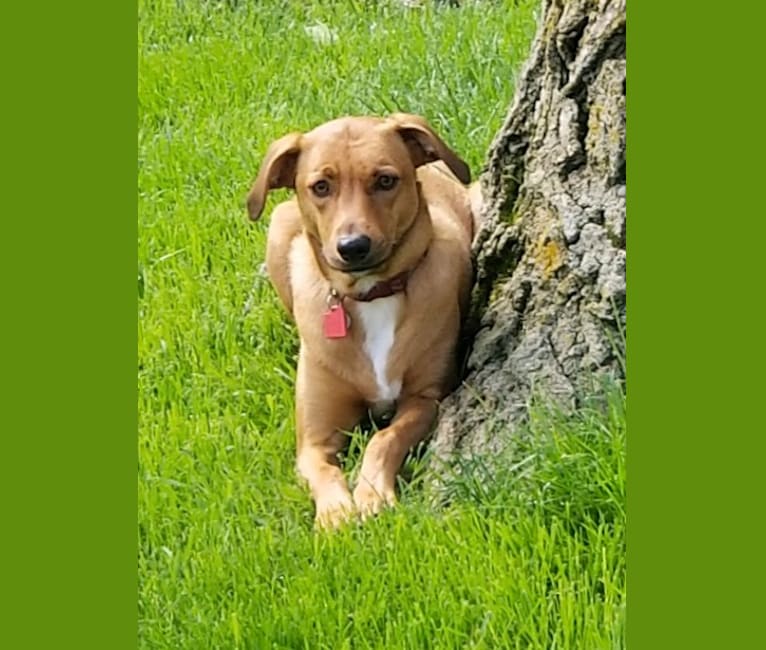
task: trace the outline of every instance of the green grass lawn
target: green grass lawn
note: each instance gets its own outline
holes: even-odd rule
[[[404,111],[423,114],[477,172],[512,97],[514,81],[534,33],[537,2],[507,0],[442,7],[405,8],[400,2],[196,2],[139,0],[139,287],[139,457],[138,480],[139,645],[143,648],[613,648],[625,645],[625,423],[623,394],[614,390],[606,407],[593,405],[568,418],[542,406],[534,408],[529,429],[511,440],[502,458],[470,458],[447,483],[448,504],[433,506],[416,473],[423,460],[408,463],[417,478],[403,488],[400,507],[368,522],[327,535],[314,532],[312,503],[294,472],[293,382],[297,339],[270,286],[256,271],[263,260],[266,223],[249,224],[242,203],[268,142],[288,131],[308,128],[339,115]],[[357,458],[358,436],[347,459],[351,472]]]

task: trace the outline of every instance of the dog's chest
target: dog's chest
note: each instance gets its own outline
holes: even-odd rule
[[[382,403],[391,402],[397,399],[401,390],[401,378],[391,377],[389,371],[389,362],[395,339],[395,333],[399,318],[401,305],[401,296],[396,295],[367,302],[361,302],[356,305],[358,318],[364,331],[364,350],[371,364],[378,390],[375,400]]]

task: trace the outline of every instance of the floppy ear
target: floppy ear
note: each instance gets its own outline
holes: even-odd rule
[[[408,147],[414,163],[416,167],[437,160],[442,160],[460,181],[466,184],[470,183],[470,170],[467,164],[452,151],[431,128],[422,117],[409,114],[400,113],[391,115],[389,119],[394,122],[398,131]]]
[[[301,133],[291,133],[273,142],[270,146],[265,156],[260,170],[248,195],[247,204],[250,219],[256,221],[262,213],[268,190],[286,187],[294,188],[296,163],[300,149],[300,143]]]

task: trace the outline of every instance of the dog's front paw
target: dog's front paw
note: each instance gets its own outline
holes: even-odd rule
[[[331,497],[318,500],[316,504],[316,512],[315,523],[318,528],[327,530],[336,529],[344,523],[355,516],[356,512],[355,504],[348,493],[339,493]]]
[[[385,506],[394,506],[396,503],[396,498],[393,486],[377,485],[360,477],[360,481],[353,493],[354,502],[359,513],[363,519],[378,514]]]

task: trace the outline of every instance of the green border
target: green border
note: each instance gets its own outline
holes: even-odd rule
[[[4,192],[2,225],[4,296],[3,482],[4,596],[2,646],[13,648],[136,648],[136,279],[136,7],[131,3],[49,4],[8,3],[3,10],[1,46],[4,71]]]
[[[50,6],[11,4],[4,9],[2,54],[6,69],[5,103],[6,159],[3,231],[5,408],[3,454],[5,591],[4,644],[9,647],[136,647],[136,573],[135,252],[136,230],[135,167],[136,47],[135,4],[95,3],[85,7],[69,4]],[[631,648],[755,647],[761,596],[746,594],[746,583],[759,588],[762,571],[758,501],[761,464],[760,424],[748,422],[760,399],[762,329],[758,315],[764,237],[758,162],[746,163],[733,146],[759,153],[760,103],[757,99],[760,19],[726,8],[711,12],[667,4],[629,3],[629,280],[629,643]],[[696,51],[684,39],[700,39]]]
[[[763,146],[761,87],[762,27],[754,5],[745,12],[737,5],[704,8],[701,4],[631,2],[628,11],[628,157],[629,336],[627,361],[629,418],[628,445],[629,488],[628,513],[629,648],[746,648],[762,646],[761,616],[763,564],[760,525],[762,505],[763,423],[752,421],[763,395],[763,324],[758,316],[763,289],[764,227],[761,161]]]

